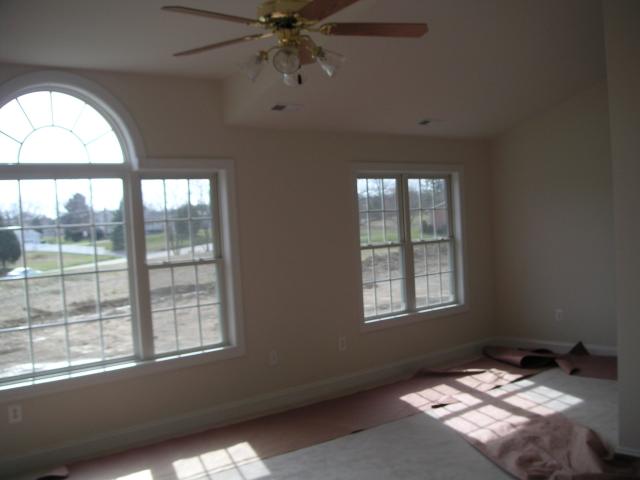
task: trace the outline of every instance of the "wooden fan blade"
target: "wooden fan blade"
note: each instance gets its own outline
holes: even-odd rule
[[[362,36],[402,37],[409,38],[416,38],[421,37],[427,33],[429,27],[424,23],[330,23],[322,26],[320,31],[327,35]]]
[[[247,36],[225,41],[212,44],[188,50],[179,52],[174,54],[174,56],[184,56],[203,52],[235,44],[242,43],[249,41],[257,40],[271,37],[274,33],[266,33],[264,34],[260,34]]]
[[[304,18],[310,20],[321,20],[355,3],[360,0],[314,0],[298,11],[299,14]]]
[[[257,20],[214,12],[203,10],[179,6],[163,6],[162,9],[163,10],[175,13],[180,13],[200,16],[237,23],[240,23],[248,25],[254,25],[259,23]]]
[[[299,48],[299,56],[301,65],[314,64],[316,60],[313,55],[313,53],[317,47],[311,38],[303,37],[301,44]]]

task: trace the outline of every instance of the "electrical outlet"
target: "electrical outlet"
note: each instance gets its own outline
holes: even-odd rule
[[[556,322],[562,322],[564,319],[564,310],[562,309],[555,309],[554,316]]]
[[[15,404],[16,405],[12,405],[8,406],[8,423],[11,424],[16,424],[21,422],[22,420],[22,409],[21,405]]]
[[[345,336],[339,336],[338,343],[338,350],[341,352],[343,352],[347,350],[347,341]]]
[[[276,350],[272,350],[269,354],[269,365],[272,366],[276,366],[278,363],[279,362],[278,353]]]

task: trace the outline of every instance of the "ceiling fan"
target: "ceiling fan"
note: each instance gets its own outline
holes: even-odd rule
[[[245,42],[276,37],[277,44],[252,56],[242,67],[248,78],[254,82],[272,55],[272,64],[277,71],[282,74],[284,83],[291,86],[302,84],[301,68],[305,65],[317,63],[328,77],[333,77],[345,59],[343,55],[323,48],[315,43],[308,33],[318,33],[324,35],[414,38],[422,37],[429,30],[426,23],[327,23],[319,25],[322,20],[360,0],[266,0],[258,8],[258,18],[254,19],[180,6],[165,6],[161,8],[166,11],[199,16],[242,24],[267,30],[266,32],[207,45],[175,53],[174,56],[186,56]]]

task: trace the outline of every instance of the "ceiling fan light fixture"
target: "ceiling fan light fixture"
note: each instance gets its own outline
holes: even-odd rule
[[[345,56],[335,52],[321,48],[319,48],[315,55],[317,63],[318,63],[325,74],[330,78],[334,77],[339,69],[346,60]]]
[[[290,75],[298,72],[301,66],[300,56],[297,48],[289,47],[280,47],[274,55],[272,62],[275,69],[284,75]]]
[[[242,71],[248,78],[252,82],[254,82],[263,70],[265,65],[268,61],[268,53],[265,51],[261,51],[255,54],[254,54],[245,62],[241,66]]]
[[[288,86],[291,87],[296,87],[302,85],[303,81],[302,76],[300,73],[294,73],[290,74],[283,74],[283,83]]]

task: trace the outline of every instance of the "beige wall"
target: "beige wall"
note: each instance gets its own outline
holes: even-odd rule
[[[484,338],[492,334],[492,248],[490,230],[490,178],[488,166],[488,145],[481,141],[443,140],[400,136],[294,133],[222,127],[218,84],[206,81],[106,73],[84,72],[85,76],[102,85],[124,104],[139,126],[149,157],[227,157],[237,161],[238,215],[247,354],[240,358],[22,401],[25,421],[15,426],[0,422],[0,453],[6,455],[16,455],[113,431],[304,383],[388,364],[402,359]],[[357,313],[360,296],[355,260],[359,254],[356,246],[357,226],[351,212],[350,164],[357,161],[460,163],[465,167],[465,184],[467,252],[471,310],[467,313],[370,333],[360,333]],[[28,70],[0,65],[0,82]],[[271,369],[266,362],[271,349],[279,350],[280,366]],[[347,335],[348,351],[337,354],[337,336]],[[6,411],[6,404],[0,404],[0,412]]]
[[[620,385],[619,403],[620,407],[620,445],[640,457],[640,388],[638,370],[640,362],[640,253],[640,156],[640,3],[636,0],[609,0],[604,3],[605,30],[609,94],[614,200],[616,268]]]
[[[569,342],[581,340],[590,343],[609,346],[616,345],[614,291],[612,198],[606,85],[604,83],[577,95],[550,110],[515,127],[492,142],[492,163],[494,190],[494,223],[496,310],[500,335]],[[564,309],[564,320],[556,322],[554,312],[559,308]]]

